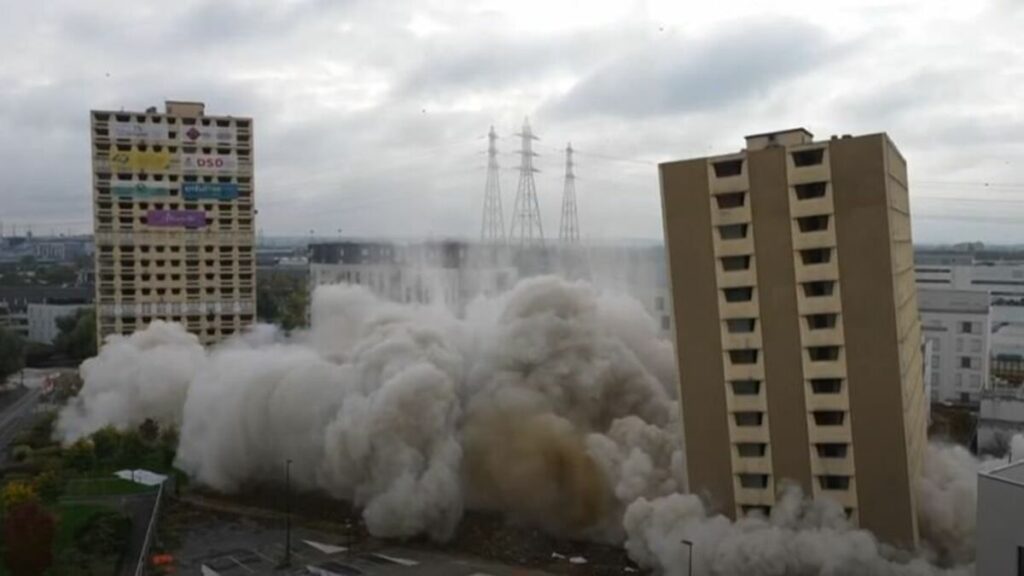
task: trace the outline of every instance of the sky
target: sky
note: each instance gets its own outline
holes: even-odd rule
[[[35,2],[4,1],[0,28],[0,218],[7,234],[31,224],[35,233],[91,231],[89,109],[143,110],[169,99],[205,101],[208,113],[253,117],[255,128],[257,227],[267,235],[470,238],[480,236],[488,128],[494,125],[499,139],[503,203],[507,227],[518,182],[517,133],[527,115],[537,136],[536,181],[546,237],[557,236],[566,143],[575,147],[581,235],[588,240],[657,239],[662,235],[657,162],[738,151],[746,134],[803,126],[819,137],[887,131],[908,160],[916,242],[1024,242],[1024,41],[1024,5],[1016,0],[973,1],[775,0],[588,2],[554,0],[502,2],[295,0],[50,0]]]

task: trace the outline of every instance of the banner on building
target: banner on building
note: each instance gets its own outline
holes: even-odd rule
[[[173,157],[169,151],[137,150],[120,151],[112,147],[109,152],[109,162],[112,170],[159,172],[169,169]]]
[[[235,200],[238,196],[238,185],[233,183],[208,183],[186,182],[181,185],[182,196],[187,201],[191,201],[208,199],[217,200]]]
[[[199,210],[151,210],[147,212],[147,224],[151,226],[164,227],[175,227],[198,228],[206,226],[206,217],[204,212]]]
[[[169,195],[169,186],[167,183],[153,182],[136,182],[132,183],[113,184],[111,190],[114,196],[125,198],[143,198],[164,197]]]
[[[236,131],[234,127],[230,126],[191,126],[187,127],[183,127],[179,134],[180,141],[186,145],[234,145],[236,138]]]
[[[153,124],[130,121],[120,121],[114,120],[109,123],[109,129],[110,137],[114,139],[128,139],[134,141],[162,141],[168,139],[168,126],[165,124]]]
[[[234,154],[227,155],[209,154],[190,154],[186,153],[181,155],[181,167],[183,171],[192,172],[233,173],[237,170],[237,159]]]

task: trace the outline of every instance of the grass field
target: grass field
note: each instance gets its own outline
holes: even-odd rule
[[[68,481],[63,496],[66,498],[113,495],[122,494],[135,494],[155,491],[157,487],[151,487],[114,477],[75,478]]]

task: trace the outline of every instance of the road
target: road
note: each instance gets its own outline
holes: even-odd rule
[[[41,391],[37,388],[31,388],[11,404],[0,411],[0,466],[4,465],[7,460],[9,442],[31,421],[30,417],[38,404]]]

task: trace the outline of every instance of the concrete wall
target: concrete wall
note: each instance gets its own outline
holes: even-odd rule
[[[1017,462],[999,471],[979,474],[978,482],[976,547],[977,552],[976,573],[980,575],[1018,575],[1018,558],[1024,545],[1024,483],[1024,463]]]

